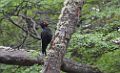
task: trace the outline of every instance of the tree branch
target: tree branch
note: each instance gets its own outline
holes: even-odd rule
[[[23,39],[22,42],[17,46],[13,48],[19,48],[17,49],[22,48],[28,37],[28,32],[26,32],[26,34]]]
[[[28,30],[25,29],[16,23],[9,17],[7,17],[10,22],[16,26],[21,29],[26,33],[28,33]],[[37,36],[31,33],[29,33],[30,36],[36,39],[41,40],[40,37]]]
[[[23,20],[24,18],[26,22],[28,27],[30,27],[27,29],[31,28],[29,29],[32,29],[36,36],[37,37],[40,39],[41,38],[40,35],[36,29],[36,27],[39,25],[30,17],[26,16],[22,14],[18,15],[21,16],[22,16]],[[27,30],[31,33],[33,32],[30,30]]]
[[[27,66],[31,66],[35,64],[39,64],[40,65],[44,63],[42,58],[39,56],[39,58],[37,57],[32,56],[32,55],[30,51],[26,51],[22,49],[18,50],[17,49],[13,49],[9,47],[0,46],[0,63],[9,64],[14,65]],[[62,70],[68,73],[102,73],[100,71],[95,68],[92,67],[88,65],[83,64],[79,64],[69,59],[64,58],[63,61],[63,65],[62,63],[61,70]]]

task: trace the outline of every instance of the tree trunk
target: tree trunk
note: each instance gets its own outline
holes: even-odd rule
[[[31,52],[27,51],[26,52],[23,48],[22,50],[20,49],[21,50],[16,50],[15,48],[15,50],[9,47],[6,47],[0,46],[0,63],[9,64],[14,65],[27,66],[31,66],[35,64],[39,64],[40,65],[44,63],[42,58],[40,56],[39,59],[37,57],[33,56]],[[62,71],[69,73],[102,73],[98,71],[100,70],[97,70],[97,68],[94,68],[89,65],[81,64],[75,62],[70,60],[71,59],[68,59],[64,58],[63,61],[61,68]]]
[[[55,33],[55,35],[52,40],[51,43],[48,53],[48,55],[45,59],[44,68],[43,66],[42,72],[45,73],[60,73],[60,69],[63,62],[63,58],[66,52],[66,49],[70,39],[71,35],[74,33],[75,27],[79,19],[81,9],[84,2],[84,0],[65,0],[64,4],[64,8],[63,6],[61,13],[59,17],[59,21],[57,25],[57,29]]]

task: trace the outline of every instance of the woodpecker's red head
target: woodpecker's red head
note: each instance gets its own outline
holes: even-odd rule
[[[40,24],[41,27],[44,28],[48,26],[48,22],[46,21],[42,21]]]

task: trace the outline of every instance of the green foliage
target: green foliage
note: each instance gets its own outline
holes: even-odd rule
[[[95,61],[99,58],[100,58],[102,54],[106,53],[115,49],[117,49],[120,47],[118,46],[113,44],[112,41],[112,40],[107,41],[105,40],[110,38],[108,36],[104,37],[106,36],[103,36],[103,34],[97,33],[95,33],[91,34],[86,34],[82,35],[78,34],[74,34],[72,38],[73,38],[71,41],[71,43],[74,43],[69,46],[74,49],[71,49],[67,48],[73,52],[73,54],[72,56],[76,56],[80,58],[80,62],[94,64],[94,60]],[[74,54],[75,50],[77,50],[77,53],[75,53]],[[114,36],[113,34],[113,38],[115,38]],[[111,34],[110,32],[109,36]],[[119,35],[118,38],[120,35],[120,33]],[[77,54],[78,52],[78,56]],[[75,37],[76,36],[78,37]]]
[[[1,35],[0,35],[0,38],[2,38],[2,39],[0,39],[0,44],[2,45],[2,44],[8,46],[11,43],[12,46],[13,44],[18,44],[16,43],[16,40],[19,40],[20,38],[19,38],[19,35],[20,35],[21,31],[20,32],[18,28],[16,28],[16,26],[12,26],[10,25],[11,23],[8,23],[7,21],[2,21],[2,25],[1,25],[1,33],[0,33]],[[8,32],[7,30],[9,30]],[[16,38],[13,38],[16,37]],[[13,28],[15,28],[13,29]],[[6,36],[6,35],[8,35]],[[3,37],[5,37],[3,38]],[[7,23],[7,24],[6,23]],[[9,25],[8,24],[9,24]],[[8,36],[9,36],[9,37]],[[7,41],[7,42],[6,42]]]
[[[0,72],[3,73],[39,73],[41,70],[42,69],[40,65],[36,65],[28,67],[27,66],[25,67],[16,66],[14,65],[15,66],[11,65],[7,65],[1,64],[0,67]]]
[[[103,55],[102,56],[100,59],[96,62],[98,67],[105,73],[120,73],[120,67],[119,69],[120,65],[120,50],[115,50],[115,51],[107,53]]]

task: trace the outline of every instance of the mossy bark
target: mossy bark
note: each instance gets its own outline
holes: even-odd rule
[[[57,29],[53,38],[51,42],[50,48],[49,48],[48,52],[48,56],[46,57],[44,62],[43,73],[60,73],[60,69],[63,62],[63,58],[66,52],[66,49],[67,47],[72,34],[74,33],[75,29],[76,26],[79,19],[80,13],[81,15],[81,10],[84,3],[84,0],[65,0],[64,4],[64,8],[63,6],[61,13],[59,17],[59,22],[57,24]]]

